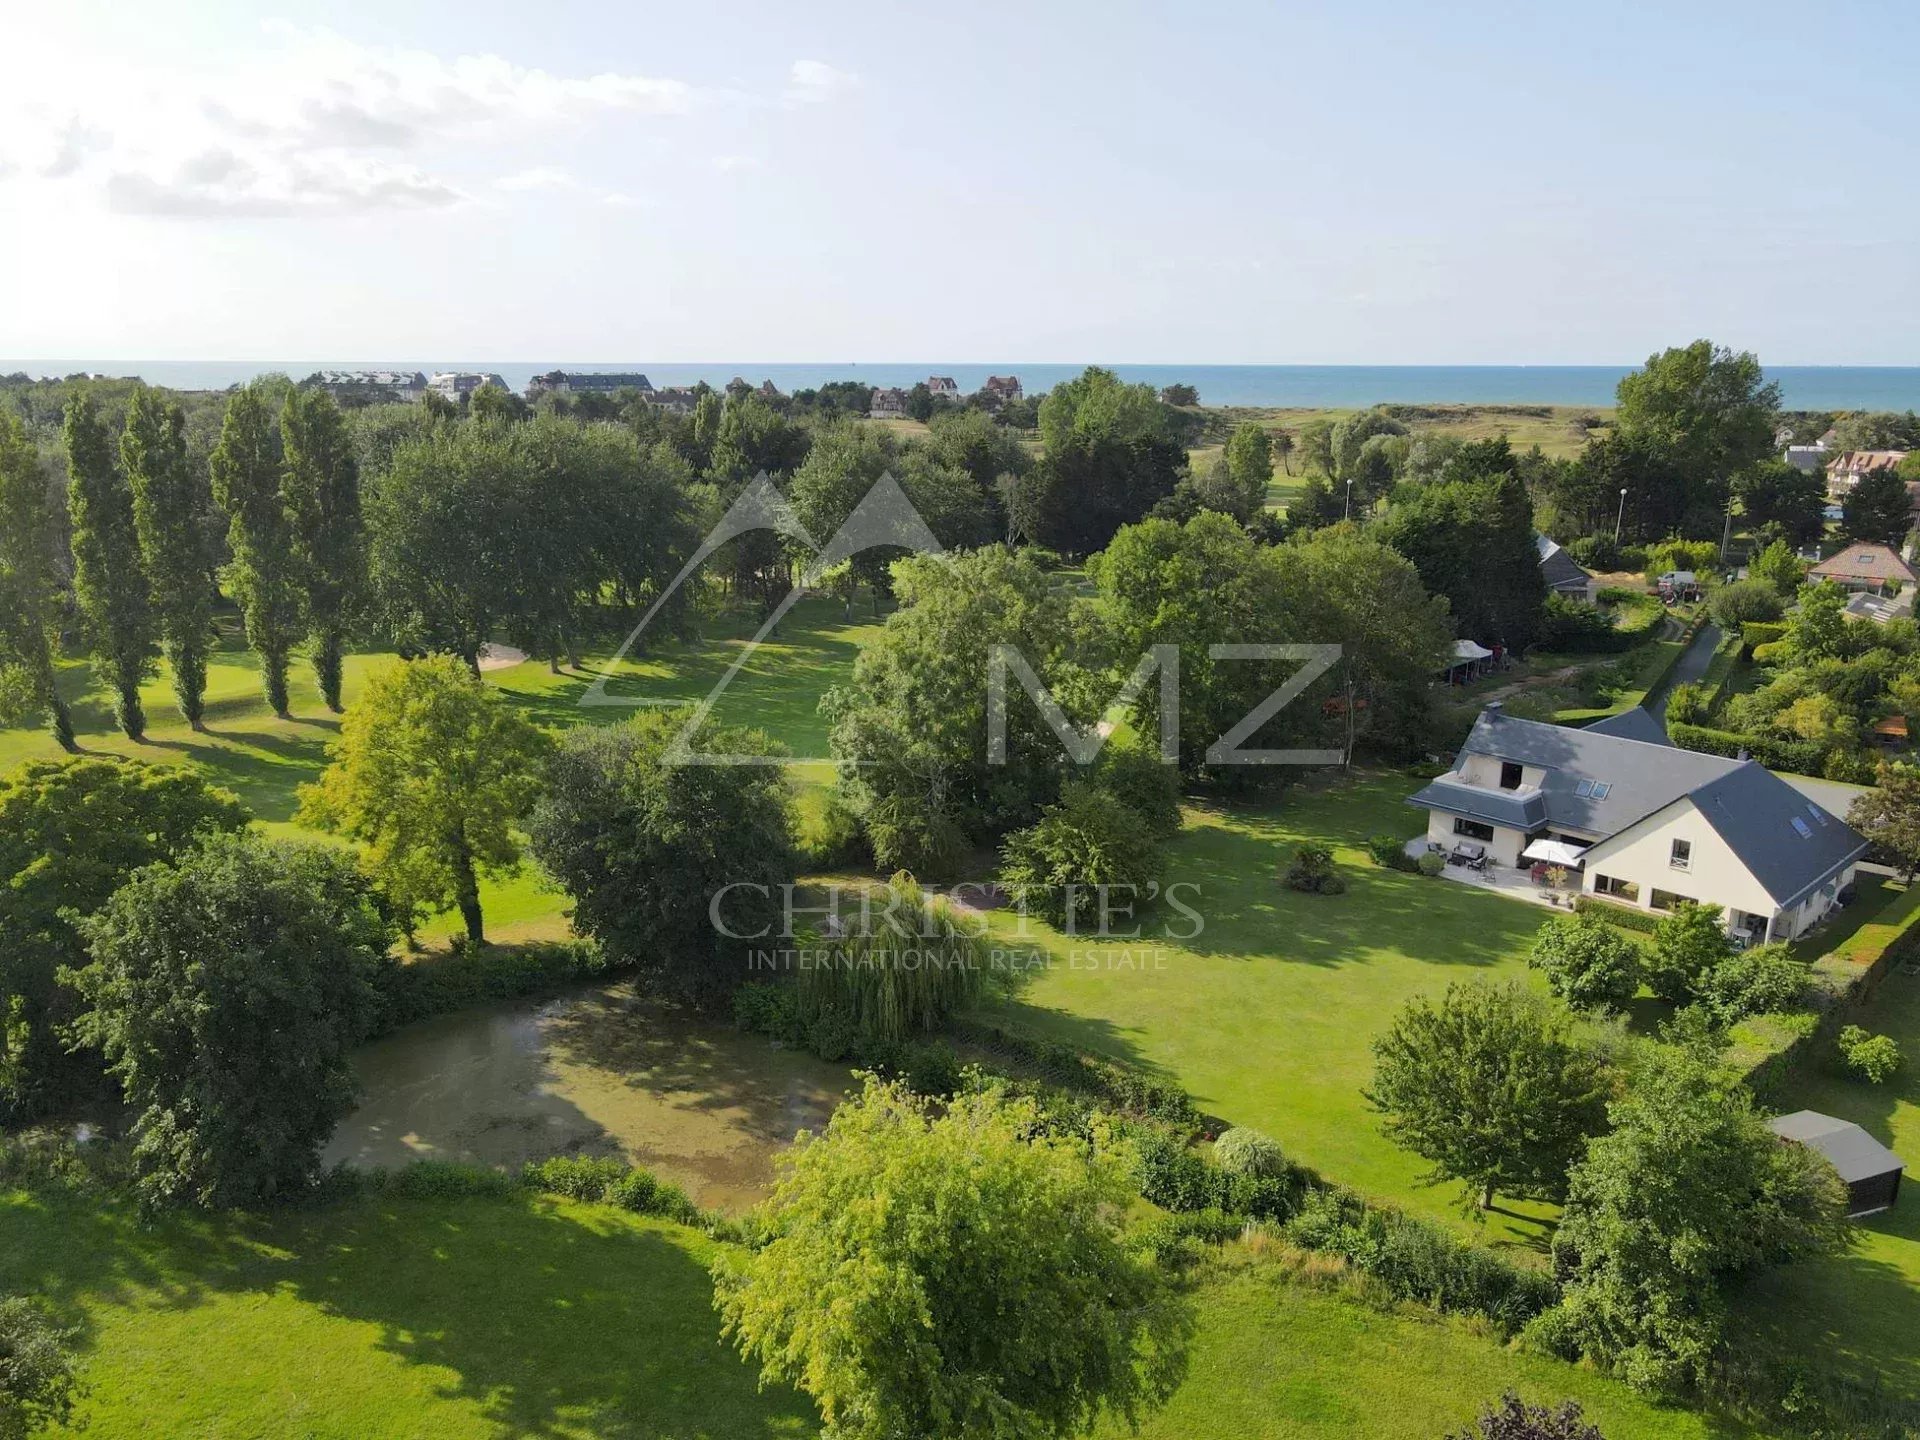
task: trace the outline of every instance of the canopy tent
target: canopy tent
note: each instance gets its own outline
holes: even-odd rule
[[[1521,859],[1553,865],[1571,867],[1578,865],[1587,847],[1573,846],[1561,841],[1543,837],[1530,843],[1521,854]]]
[[[1461,639],[1456,641],[1454,649],[1455,664],[1471,663],[1490,658],[1494,652],[1468,639]]]

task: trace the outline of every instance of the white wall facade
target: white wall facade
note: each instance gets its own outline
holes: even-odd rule
[[[1428,813],[1428,840],[1448,850],[1463,842],[1484,844],[1491,860],[1501,865],[1516,866],[1520,864],[1519,855],[1526,844],[1526,832],[1508,827],[1488,825],[1494,834],[1492,840],[1483,840],[1479,836],[1459,833],[1455,827],[1456,815],[1431,809]]]

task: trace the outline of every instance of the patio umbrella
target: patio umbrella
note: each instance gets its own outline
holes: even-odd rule
[[[1587,847],[1576,847],[1557,840],[1543,838],[1530,843],[1522,853],[1521,858],[1528,861],[1536,861],[1558,866],[1571,867],[1578,864]]]

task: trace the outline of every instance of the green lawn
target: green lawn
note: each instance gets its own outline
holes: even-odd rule
[[[82,750],[165,762],[192,761],[238,795],[270,832],[295,833],[296,787],[318,775],[339,721],[324,709],[306,662],[297,659],[292,675],[292,718],[280,720],[265,709],[255,660],[229,622],[209,667],[205,731],[195,734],[178,717],[164,673],[142,691],[150,726],[146,742],[135,745],[113,728],[106,697],[86,664],[75,661],[62,666],[61,689],[70,698]],[[758,726],[800,756],[826,756],[826,728],[817,711],[819,694],[849,677],[858,648],[880,628],[865,604],[849,626],[837,601],[815,596],[799,604],[770,639],[752,652],[711,713],[718,723]],[[746,648],[758,618],[733,611],[716,619],[694,642],[666,642],[618,664],[608,694],[690,704],[704,697]],[[578,703],[607,656],[588,654],[583,672],[554,673],[536,660],[486,676],[543,727],[556,732],[580,723],[607,724],[631,712],[624,707],[583,707]],[[563,929],[563,897],[544,886],[531,868],[482,887],[490,937],[507,940],[550,937]],[[61,752],[45,729],[0,730],[0,772],[27,758],[56,758]],[[349,656],[344,698],[349,707],[381,655]],[[425,928],[428,936],[452,934],[459,917],[449,912]],[[816,765],[799,769],[802,784],[817,784],[829,776],[831,767]]]
[[[1856,1246],[1839,1261],[1796,1267],[1770,1276],[1749,1295],[1745,1309],[1750,1323],[1777,1343],[1796,1349],[1815,1348],[1834,1360],[1879,1379],[1906,1396],[1920,1400],[1920,977],[1895,973],[1886,978],[1856,1023],[1896,1037],[1908,1061],[1888,1084],[1873,1086],[1840,1073],[1822,1053],[1782,1092],[1781,1110],[1813,1109],[1855,1122],[1908,1161],[1908,1176],[1900,1200],[1891,1211],[1855,1223]]]
[[[259,1219],[174,1217],[143,1227],[117,1201],[15,1192],[0,1197],[0,1291],[37,1293],[82,1325],[93,1440],[138,1434],[240,1440],[400,1437],[619,1436],[634,1440],[795,1436],[815,1433],[814,1407],[792,1391],[759,1391],[755,1372],[720,1344],[707,1269],[715,1247],[695,1231],[606,1208],[543,1198],[425,1200],[379,1197]]]
[[[1333,1178],[1459,1224],[1454,1191],[1418,1185],[1425,1163],[1388,1141],[1360,1093],[1372,1071],[1370,1043],[1407,998],[1461,980],[1526,976],[1525,953],[1546,912],[1457,883],[1375,867],[1361,848],[1369,834],[1418,834],[1422,817],[1403,803],[1417,785],[1400,773],[1302,783],[1271,804],[1230,809],[1189,808],[1187,827],[1171,846],[1162,873],[1169,880],[1198,882],[1200,895],[1181,897],[1204,916],[1205,930],[1190,942],[1156,940],[1161,919],[1187,928],[1176,912],[1144,911],[1143,941],[1072,941],[1034,920],[1026,943],[1012,937],[1012,919],[999,922],[1007,943],[1038,945],[1048,960],[1011,1009],[1021,1024],[1141,1062],[1185,1084],[1208,1114],[1268,1131],[1295,1155]],[[1308,837],[1332,842],[1351,889],[1341,896],[1301,895],[1277,879],[1295,843]],[[1490,1239],[1538,1243],[1541,1228],[1530,1220],[1496,1215],[1488,1228]]]
[[[1206,1279],[1199,1292],[1199,1325],[1187,1382],[1164,1409],[1146,1418],[1138,1434],[1145,1440],[1330,1440],[1363,1436],[1373,1440],[1434,1440],[1471,1422],[1482,1406],[1510,1388],[1536,1404],[1575,1399],[1610,1440],[1747,1435],[1748,1431],[1691,1411],[1659,1408],[1590,1371],[1504,1349],[1473,1326],[1406,1306],[1387,1311],[1285,1279],[1270,1266],[1225,1266]],[[1122,1423],[1108,1423],[1096,1432],[1101,1440],[1119,1440],[1130,1433]]]
[[[206,1440],[358,1440],[362,1437],[620,1437],[624,1440],[733,1440],[815,1434],[811,1402],[785,1389],[758,1390],[755,1372],[721,1341],[707,1274],[714,1243],[684,1228],[602,1207],[528,1196],[430,1199],[377,1196],[267,1217],[171,1217],[143,1226],[118,1202],[59,1193],[0,1192],[0,1291],[35,1291],[81,1329],[93,1440],[141,1434],[190,1435]],[[1719,1435],[1701,1415],[1656,1409],[1593,1373],[1504,1350],[1472,1326],[1404,1306],[1388,1311],[1288,1280],[1276,1267],[1225,1264],[1195,1294],[1200,1321],[1187,1384],[1140,1432],[1150,1440],[1344,1436],[1432,1440],[1509,1387],[1539,1402],[1578,1398],[1612,1440]]]

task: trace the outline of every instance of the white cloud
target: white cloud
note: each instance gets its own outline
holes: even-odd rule
[[[793,62],[783,97],[790,104],[823,103],[859,85],[858,76],[819,60],[801,59]]]
[[[714,157],[713,167],[721,173],[734,173],[758,170],[762,166],[758,156],[729,154]]]
[[[171,216],[296,216],[442,207],[467,198],[459,183],[434,169],[457,165],[485,143],[623,116],[673,116],[693,110],[704,97],[683,80],[610,72],[573,78],[517,65],[495,55],[445,56],[362,45],[327,32],[274,23],[267,26],[268,48],[236,55],[225,68],[197,70],[120,66],[83,54],[21,75],[0,98],[0,176],[96,185],[110,208],[120,213]],[[540,187],[527,171],[519,183],[495,182],[505,189]],[[609,204],[627,201],[615,192],[598,192]]]

